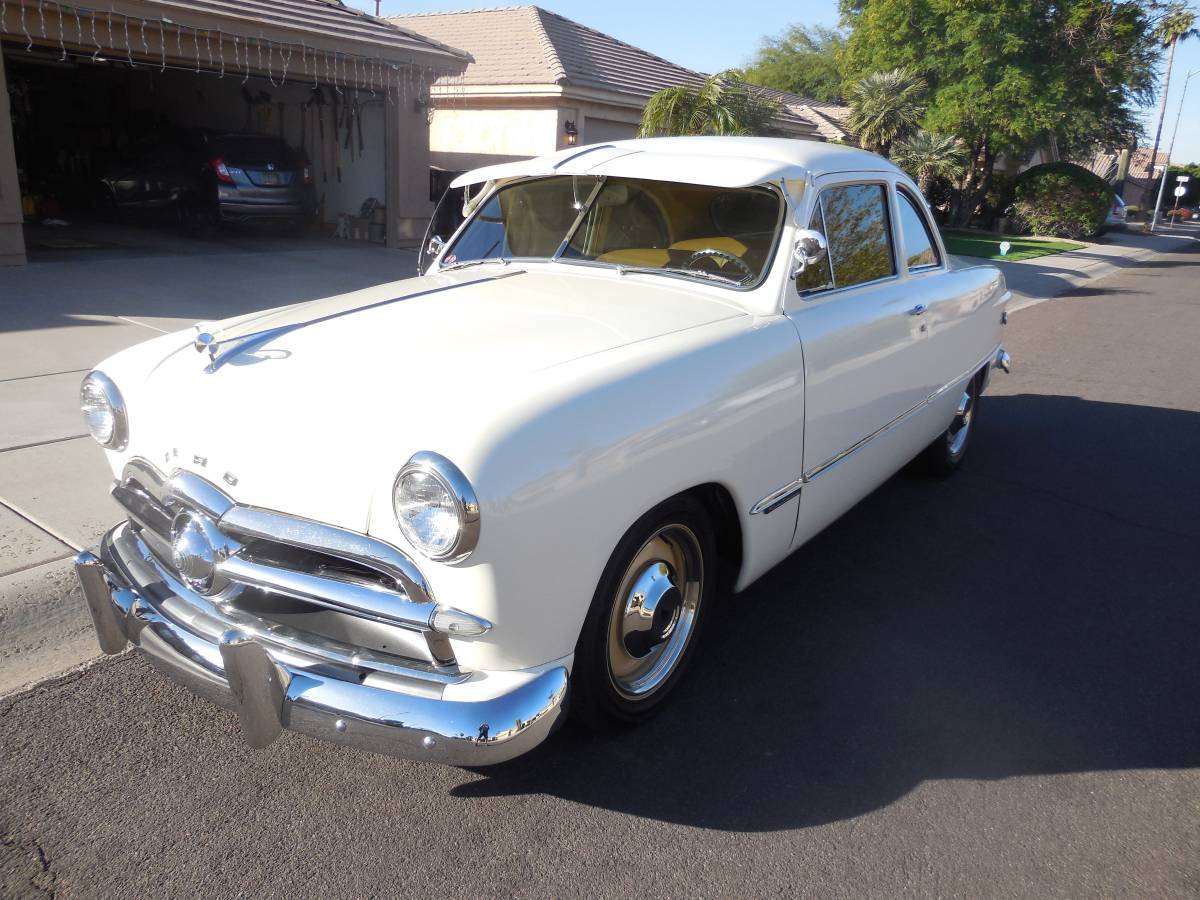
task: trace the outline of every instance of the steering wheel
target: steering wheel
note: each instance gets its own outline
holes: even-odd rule
[[[714,248],[704,248],[693,253],[683,265],[684,268],[695,268],[695,264],[705,259],[720,258],[734,264],[744,275],[743,281],[753,278],[754,272],[744,260],[732,253]]]

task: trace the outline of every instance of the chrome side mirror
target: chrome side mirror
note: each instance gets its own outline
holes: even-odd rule
[[[801,229],[796,232],[797,237],[793,252],[794,265],[791,278],[795,279],[811,265],[819,263],[827,256],[828,246],[824,235],[817,231],[809,229]]]
[[[434,258],[440,253],[445,245],[445,241],[440,236],[435,234],[430,237],[425,249],[425,255]]]

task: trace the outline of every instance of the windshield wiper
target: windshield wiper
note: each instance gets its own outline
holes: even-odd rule
[[[511,262],[508,258],[500,257],[487,257],[478,259],[456,262],[440,266],[438,271],[446,271],[480,265],[487,263],[499,263],[506,266]]]
[[[748,276],[738,279],[708,271],[677,267],[632,266],[619,264],[616,267],[619,274],[636,273],[663,274],[674,274],[697,277],[740,286],[746,283]]]

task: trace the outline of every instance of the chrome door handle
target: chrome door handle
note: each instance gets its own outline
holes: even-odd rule
[[[908,312],[910,315],[917,316],[924,314],[927,310],[927,306],[924,304],[918,304],[910,309]]]

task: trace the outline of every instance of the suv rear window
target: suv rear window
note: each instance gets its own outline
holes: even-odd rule
[[[221,155],[227,163],[239,166],[252,166],[270,163],[287,166],[295,163],[295,155],[283,141],[273,138],[249,136],[221,137],[216,143]]]

